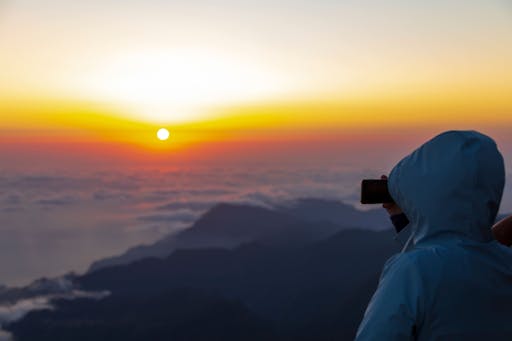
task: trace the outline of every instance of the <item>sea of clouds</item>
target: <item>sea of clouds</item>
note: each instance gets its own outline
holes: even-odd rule
[[[323,198],[341,200],[358,205],[360,179],[378,177],[381,173],[371,170],[350,169],[344,166],[336,167],[207,167],[200,167],[157,170],[96,171],[83,173],[14,173],[0,172],[0,267],[2,271],[1,284],[22,285],[42,276],[57,276],[70,271],[85,271],[92,261],[121,253],[130,247],[143,243],[151,243],[169,234],[190,226],[198,216],[219,202],[234,202],[268,206],[303,197]],[[501,212],[512,212],[512,190],[508,185]]]
[[[52,301],[57,299],[62,300],[71,300],[80,298],[84,298],[98,300],[102,299],[110,295],[109,291],[93,292],[88,292],[74,289],[70,281],[58,293],[44,294],[34,296],[30,296],[13,302],[5,302],[0,304],[0,341],[12,341],[12,337],[10,333],[2,330],[2,326],[19,320],[32,311],[43,310],[50,310],[54,308],[52,302]],[[68,282],[62,278],[58,278],[54,281],[63,282]]]
[[[21,285],[43,276],[57,276],[70,271],[84,271],[92,261],[123,252],[128,248],[143,243],[151,243],[168,234],[190,226],[198,216],[219,202],[236,202],[267,206],[300,197],[312,197],[338,199],[357,203],[359,180],[365,176],[378,176],[370,171],[355,171],[341,167],[337,168],[305,167],[300,168],[272,167],[205,167],[158,170],[97,171],[80,173],[49,173],[39,172],[9,173],[0,171],[0,267],[2,271],[1,284]]]

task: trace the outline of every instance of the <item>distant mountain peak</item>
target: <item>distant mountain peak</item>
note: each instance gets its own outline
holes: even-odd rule
[[[268,208],[251,204],[222,202],[215,205],[206,212],[190,227],[179,232],[165,237],[153,244],[133,247],[122,255],[94,262],[91,267],[91,271],[104,267],[120,264],[125,264],[146,257],[157,257],[162,258],[168,256],[173,250],[186,248],[193,249],[208,247],[217,247],[232,248],[246,242],[260,241],[266,243],[301,243],[318,239],[348,228],[360,228],[374,230],[382,230],[390,227],[387,216],[384,211],[380,209],[363,212],[350,205],[338,200],[304,197],[277,205],[273,208]]]

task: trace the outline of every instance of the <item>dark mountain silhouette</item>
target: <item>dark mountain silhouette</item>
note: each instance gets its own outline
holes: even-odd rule
[[[0,287],[0,304],[11,304],[23,299],[27,299],[49,295],[61,294],[70,292],[73,288],[73,281],[77,278],[75,274],[71,273],[57,278],[41,278],[34,281],[29,285],[22,287]]]
[[[165,259],[154,258],[144,259],[130,264],[101,269],[77,278],[74,283],[85,290],[110,290],[113,296],[99,302],[84,300],[59,302],[57,310],[33,312],[22,320],[7,327],[18,340],[29,340],[36,335],[38,340],[63,340],[72,335],[79,335],[78,340],[130,340],[141,339],[164,340],[250,340],[250,334],[266,340],[345,340],[352,339],[377,280],[384,261],[400,248],[391,231],[378,232],[359,230],[343,230],[325,239],[303,244],[266,244],[253,242],[231,249],[217,248],[175,251]],[[190,302],[178,299],[178,294],[184,287],[195,309],[187,310]],[[219,328],[213,328],[209,319],[216,321]],[[203,292],[214,293],[205,297]],[[182,308],[186,313],[177,315]],[[240,318],[232,320],[235,313]],[[213,310],[212,301],[217,303]]]
[[[67,301],[63,300],[56,302],[57,309],[50,313],[46,311],[33,312],[22,321],[11,326],[11,332],[15,334],[16,340],[63,341],[83,341],[87,340],[104,341],[120,340],[124,341],[157,340],[245,340],[252,341],[267,340],[272,341],[276,334],[270,322],[257,317],[238,301],[228,300],[211,293],[187,289],[178,289],[156,295],[140,295],[129,298],[116,296],[100,301],[85,300]]]
[[[302,220],[314,222],[328,222],[346,227],[355,228],[361,228],[369,230],[383,230],[390,227],[387,214],[381,209],[372,209],[365,211],[357,210],[351,205],[339,201],[322,199],[302,198],[285,205],[277,206],[276,210],[287,213]]]
[[[284,243],[308,241],[324,238],[341,230],[355,227],[369,229],[382,230],[390,227],[389,221],[384,212],[376,209],[363,212],[339,201],[318,199],[300,199],[285,205],[281,205],[271,209],[247,205],[235,204],[219,204],[213,207],[195,222],[191,227],[166,237],[150,245],[143,245],[132,248],[123,254],[94,262],[90,267],[90,271],[111,266],[130,263],[136,260],[148,257],[158,257],[163,258],[169,255],[173,250],[186,248],[193,249],[208,247],[215,247],[232,248],[247,242]]]
[[[22,319],[3,327],[13,333],[16,340],[179,340],[295,340],[352,340],[367,304],[375,288],[384,262],[399,249],[407,235],[402,233],[398,243],[392,230],[377,231],[388,223],[388,218],[373,211],[362,213],[341,203],[303,198],[290,205],[282,205],[272,209],[242,205],[219,204],[204,215],[189,229],[149,247],[150,252],[155,245],[162,248],[160,256],[138,259],[130,263],[100,268],[80,276],[69,275],[63,279],[42,279],[25,288],[12,289],[2,288],[0,295],[8,302],[71,289],[98,292],[109,291],[112,295],[102,300],[80,299],[54,301],[55,309],[31,312]],[[361,229],[367,222],[373,230]],[[166,246],[168,256],[162,256]]]
[[[131,249],[119,256],[105,259],[93,263],[90,268],[90,272],[105,267],[120,264],[125,264],[135,260],[150,257],[167,257],[174,249],[185,248],[191,249],[207,247],[222,247],[231,248],[248,241],[256,240],[278,232],[278,230],[297,222],[292,216],[260,207],[230,204],[217,204],[202,216],[189,228],[174,234],[170,235],[151,245],[139,246]]]

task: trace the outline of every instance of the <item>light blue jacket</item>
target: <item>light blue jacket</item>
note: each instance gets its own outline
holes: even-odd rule
[[[391,172],[388,183],[390,194],[409,218],[413,244],[412,248],[389,259],[384,267],[378,287],[368,307],[356,337],[357,341],[376,340],[512,340],[512,250],[501,245],[493,239],[491,228],[499,208],[505,181],[504,161],[493,139],[474,131],[449,131],[437,136],[423,145],[398,163]]]

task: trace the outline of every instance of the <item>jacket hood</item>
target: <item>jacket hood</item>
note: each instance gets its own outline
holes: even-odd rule
[[[492,138],[475,131],[448,131],[437,136],[427,142],[400,161],[389,174],[388,188],[392,197],[410,220],[412,237],[415,245],[432,238],[444,236],[469,239],[479,242],[486,242],[492,240],[491,227],[495,220],[502,197],[505,180],[505,170],[503,158]]]

